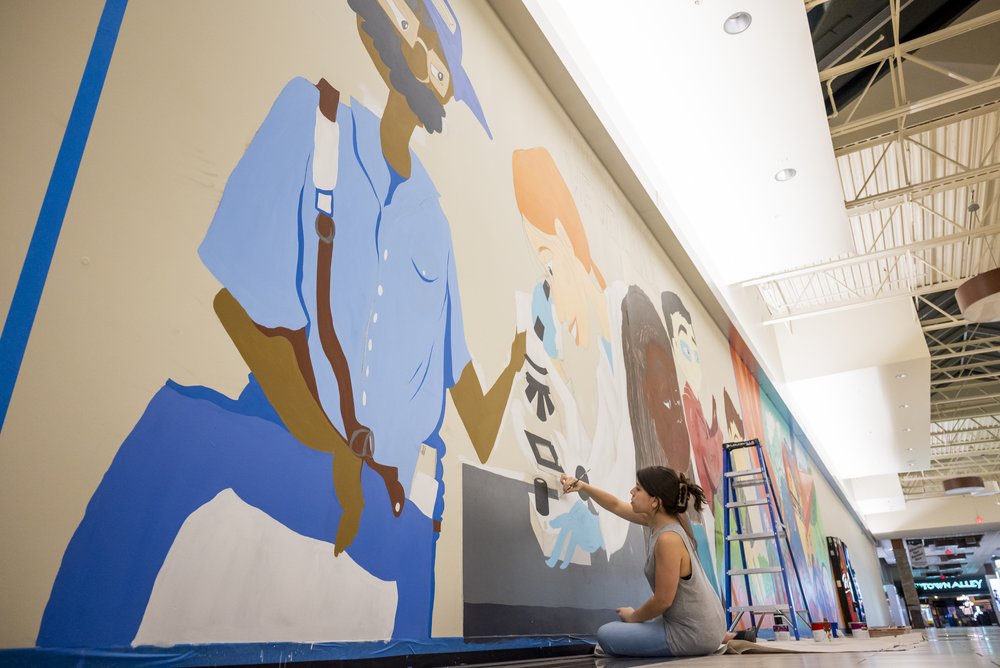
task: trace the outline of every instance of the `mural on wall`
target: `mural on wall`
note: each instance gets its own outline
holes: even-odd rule
[[[628,421],[625,368],[622,352],[621,302],[626,289],[620,284],[607,284],[592,255],[585,227],[569,189],[550,153],[542,147],[515,151],[511,158],[514,192],[526,239],[539,272],[532,292],[515,294],[520,328],[527,330],[526,353],[509,401],[503,428],[520,450],[523,479],[467,465],[463,470],[464,514],[465,636],[493,634],[501,623],[503,633],[571,632],[616,618],[613,610],[641,590],[640,533],[626,522],[598,507],[586,494],[561,496],[558,478],[564,472],[621,494],[634,484],[636,459]]]
[[[351,0],[361,41],[389,91],[381,119],[354,99],[345,104],[332,84],[295,79],[285,86],[231,176],[198,254],[224,287],[213,302],[219,319],[251,370],[248,386],[235,402],[205,387],[182,387],[170,382],[156,395],[114,459],[67,548],[41,623],[39,646],[119,646],[160,639],[145,617],[156,608],[150,593],[171,594],[168,587],[154,587],[165,562],[197,536],[191,517],[211,501],[222,524],[231,518],[232,496],[297,534],[334,545],[328,558],[339,560],[334,579],[368,582],[374,616],[363,630],[344,623],[355,616],[355,602],[344,600],[327,612],[324,639],[421,638],[430,636],[435,548],[443,514],[443,441],[439,433],[448,389],[480,457],[485,460],[493,446],[514,377],[524,360],[525,334],[517,334],[510,346],[510,364],[485,393],[467,351],[450,232],[433,181],[409,147],[415,131],[440,132],[446,106],[453,100],[465,102],[489,135],[485,116],[461,62],[462,44],[458,20],[445,0]],[[193,638],[173,627],[171,641],[225,641],[227,631],[192,627]],[[261,640],[286,640],[298,630],[287,620],[276,629],[261,622]],[[191,592],[183,606],[194,609],[217,594],[211,587]],[[252,570],[247,554],[234,563]]]
[[[769,466],[780,475],[783,508],[794,509],[797,552],[811,602],[825,610],[823,538],[809,460],[735,351],[730,362],[716,353],[725,339],[692,300],[671,291],[669,263],[651,248],[657,280],[623,264],[613,238],[580,211],[607,194],[569,176],[581,151],[567,151],[496,143],[463,62],[460,20],[447,0],[349,0],[342,10],[358,38],[335,48],[365,54],[365,77],[298,78],[266,88],[270,111],[248,125],[258,130],[229,175],[213,218],[198,217],[199,259],[219,284],[184,301],[213,312],[246,382],[233,399],[199,378],[186,386],[168,379],[156,392],[118,447],[63,554],[36,637],[39,647],[105,648],[147,645],[428,639],[444,600],[445,626],[468,638],[587,633],[648,596],[643,529],[609,514],[584,494],[560,495],[558,477],[565,472],[625,497],[640,467],[665,464],[703,485],[710,507],[688,514],[700,558],[715,586],[722,586],[722,442],[759,436],[768,446]],[[464,164],[509,164],[511,182],[477,184],[476,196],[512,186],[509,215],[499,206],[492,230],[524,240],[524,258],[503,255],[505,274],[474,269],[458,275],[457,264],[471,248],[451,231],[483,221],[449,219],[443,210],[465,202],[441,196],[468,187]],[[476,288],[496,280],[515,306],[515,317],[480,343],[498,362],[490,374],[477,372],[467,342],[462,304],[484,304]],[[457,174],[442,169],[452,157],[441,135],[447,113],[471,113],[486,151],[460,145]],[[460,554],[439,560],[439,535],[461,529]],[[749,543],[749,565],[774,562],[766,544]],[[347,91],[386,100],[379,113],[348,97]],[[774,587],[764,584],[755,601],[774,600]],[[161,353],[171,365],[186,363],[178,354]],[[626,218],[622,234],[642,223]]]
[[[822,534],[819,515],[815,508],[816,499],[811,484],[811,465],[801,446],[792,439],[786,418],[780,414],[768,396],[764,394],[761,401],[763,419],[765,454],[780,499],[783,516],[787,524],[796,528],[791,533],[791,548],[805,592],[806,601],[800,600],[797,587],[791,588],[798,605],[808,605],[813,619],[838,619],[832,590],[829,563],[824,543],[818,543],[814,538]]]

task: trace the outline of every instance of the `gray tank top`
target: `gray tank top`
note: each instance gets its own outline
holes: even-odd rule
[[[647,557],[644,572],[651,588],[655,591],[655,575],[656,567],[654,546],[658,536],[670,530],[680,536],[691,560],[692,570],[690,578],[680,578],[677,592],[672,604],[662,615],[667,634],[667,643],[674,656],[695,656],[711,654],[721,645],[726,632],[725,612],[717,594],[711,585],[694,549],[683,527],[678,524],[668,524],[652,532],[647,541]]]

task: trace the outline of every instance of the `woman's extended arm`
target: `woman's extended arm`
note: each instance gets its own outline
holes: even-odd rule
[[[683,557],[686,549],[680,536],[672,532],[665,532],[659,536],[654,547],[656,560],[655,585],[653,595],[638,609],[622,608],[617,611],[622,620],[628,622],[644,622],[661,616],[672,604],[677,594]]]
[[[586,483],[564,473],[560,478],[564,494],[574,492],[584,491],[603,508],[628,521],[642,525],[647,525],[647,517],[632,510],[631,504],[620,499],[609,492]]]

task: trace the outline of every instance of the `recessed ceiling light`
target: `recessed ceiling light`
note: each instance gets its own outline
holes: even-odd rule
[[[774,177],[776,181],[782,182],[787,181],[791,179],[796,176],[797,172],[794,168],[785,168],[780,170],[776,173]]]
[[[724,31],[731,35],[739,34],[745,31],[750,25],[752,21],[752,17],[749,13],[741,11],[733,14],[726,19],[724,23]]]
[[[915,449],[911,447],[909,448],[907,448],[908,453],[909,452],[911,452]]]
[[[905,373],[897,373],[895,376],[896,379],[903,379],[907,377],[907,374]]]
[[[912,428],[908,427],[903,430],[906,432],[911,432],[912,430]]]
[[[904,403],[899,406],[899,408],[903,409],[907,409],[909,408],[909,404]]]

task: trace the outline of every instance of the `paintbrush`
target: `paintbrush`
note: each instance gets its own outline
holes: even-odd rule
[[[581,478],[587,475],[591,469],[587,468],[581,475],[575,476],[576,479],[572,486],[571,484],[571,489],[576,489],[582,481]]]

